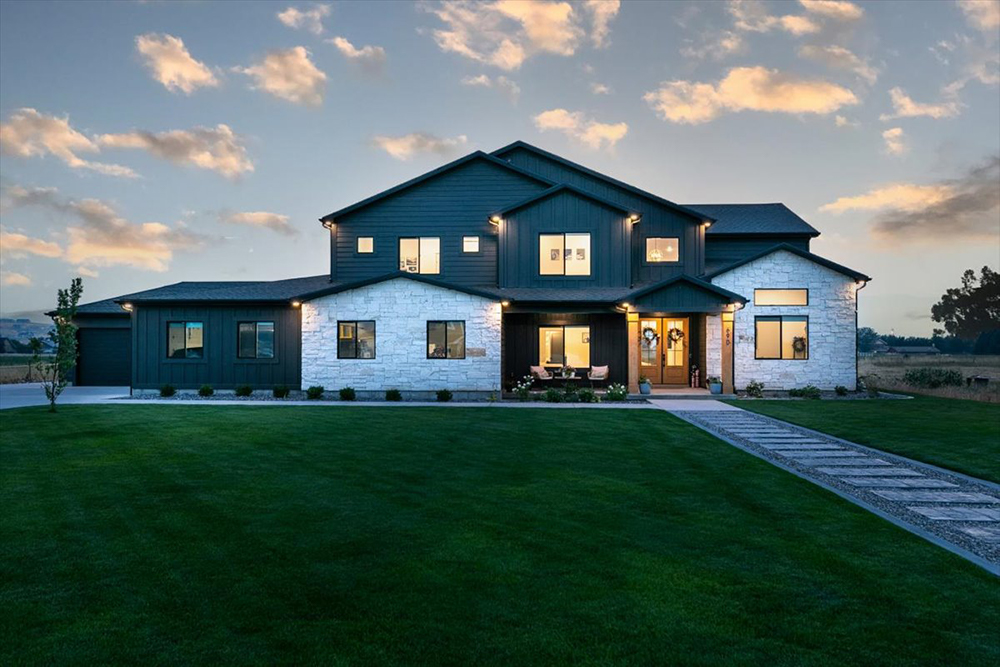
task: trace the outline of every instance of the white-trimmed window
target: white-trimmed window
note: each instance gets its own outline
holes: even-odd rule
[[[463,236],[463,253],[480,253],[480,236]]]
[[[374,241],[373,237],[367,236],[357,237],[357,254],[369,254],[374,253]]]

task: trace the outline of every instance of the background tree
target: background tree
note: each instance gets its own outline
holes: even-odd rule
[[[878,333],[871,327],[862,327],[857,330],[857,340],[858,350],[861,352],[871,352],[876,341],[879,337]]]
[[[948,289],[939,302],[932,307],[931,312],[933,321],[944,323],[944,331],[936,329],[935,334],[941,335],[946,331],[953,336],[966,340],[974,340],[984,331],[1000,328],[1000,273],[991,270],[988,266],[983,266],[979,278],[971,268],[963,273],[961,287]]]
[[[40,359],[41,344],[33,345],[32,366],[36,368],[40,376],[43,388],[50,405],[50,412],[56,412],[56,400],[68,384],[68,375],[77,362],[77,349],[76,326],[73,322],[79,300],[82,294],[82,279],[75,278],[68,289],[59,289],[57,295],[57,309],[51,314],[55,327],[47,334],[56,349],[52,361]]]

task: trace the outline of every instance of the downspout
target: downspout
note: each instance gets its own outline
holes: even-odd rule
[[[329,278],[330,282],[335,282],[337,275],[337,259],[336,236],[336,226],[334,221],[321,218],[320,221],[323,226],[329,230],[330,234],[330,274]]]
[[[855,373],[856,377],[855,390],[857,390],[859,378],[859,357],[860,353],[857,335],[858,331],[858,314],[859,292],[866,287],[869,281],[861,281],[862,285],[856,289],[855,296],[855,348],[856,352],[855,357]]]

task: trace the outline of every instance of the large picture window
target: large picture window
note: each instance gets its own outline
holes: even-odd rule
[[[808,318],[803,316],[761,316],[755,318],[755,359],[766,359],[804,360],[808,359]]]
[[[167,357],[171,359],[202,359],[204,354],[204,328],[202,322],[168,322],[168,342]]]
[[[275,326],[273,321],[260,322],[238,322],[238,358],[245,359],[274,359]]]
[[[376,330],[375,321],[338,321],[338,344],[337,353],[339,359],[374,359],[376,354]]]
[[[424,274],[440,274],[440,237],[420,237],[418,238],[399,238],[399,270],[404,272]]]
[[[754,305],[759,306],[808,306],[808,289],[782,289],[762,288],[754,290]]]
[[[465,321],[427,321],[427,359],[464,359],[466,351]]]
[[[590,367],[590,326],[540,326],[539,331],[539,364],[545,366],[564,366],[568,365],[578,369]]]
[[[678,238],[666,237],[651,237],[646,239],[645,257],[647,263],[654,263],[677,262],[679,259],[679,249]]]
[[[561,233],[557,234],[539,234],[539,274],[545,276],[589,276],[591,272],[591,235],[587,233]]]

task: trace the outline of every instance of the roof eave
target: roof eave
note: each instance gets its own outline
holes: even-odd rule
[[[802,250],[786,243],[781,243],[742,259],[727,266],[707,274],[702,278],[706,281],[781,250],[786,251],[859,281],[870,282],[872,278],[858,271],[849,268],[810,252]]]

